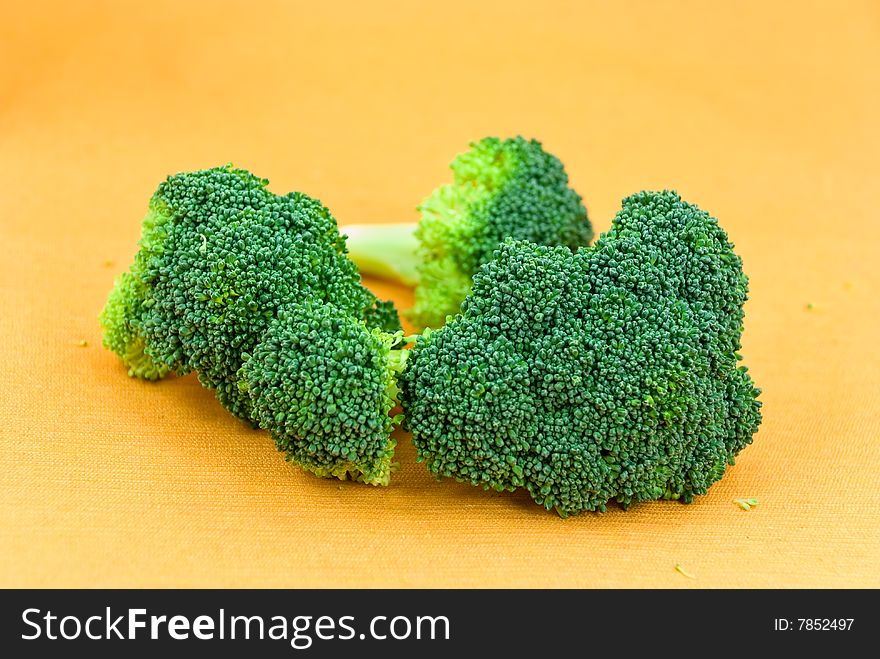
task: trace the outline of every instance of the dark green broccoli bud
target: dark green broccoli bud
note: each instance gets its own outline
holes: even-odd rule
[[[471,290],[472,278],[478,267],[490,259],[498,245],[506,238],[522,239],[545,245],[564,245],[573,249],[590,244],[593,232],[580,196],[568,186],[569,181],[562,163],[554,156],[544,151],[540,142],[519,137],[503,140],[489,137],[470,145],[470,151],[459,155],[451,164],[455,182],[437,189],[418,206],[422,216],[418,224],[386,224],[346,225],[342,230],[347,234],[350,255],[364,273],[395,279],[407,285],[415,285],[415,303],[407,317],[421,327],[439,327],[448,316],[457,313],[462,302]]]
[[[401,330],[401,322],[396,308],[393,302],[389,300],[385,301],[375,300],[372,306],[367,307],[363,312],[363,319],[368,327],[382,330],[388,333],[393,334]]]
[[[402,338],[402,331],[392,335],[376,328],[368,329],[364,323],[330,305],[305,304],[285,306],[239,371],[240,387],[253,400],[253,412],[263,428],[268,430],[287,459],[322,477],[348,478],[375,485],[387,485],[391,474],[395,443],[390,434],[401,418],[388,415],[395,404],[395,379],[404,364],[400,357],[407,352],[390,349]]]
[[[253,351],[282,307],[307,300],[316,304],[325,303],[390,333],[401,326],[391,303],[380,303],[361,283],[357,268],[345,255],[345,243],[330,212],[318,201],[298,192],[277,196],[266,189],[268,181],[229,166],[171,176],[155,191],[143,227],[140,249],[129,272],[120,276],[101,316],[105,344],[124,360],[132,375],[154,379],[170,373],[196,371],[202,384],[215,390],[221,403],[236,415],[257,425],[249,396],[238,387],[238,374],[244,355]]]
[[[626,199],[610,230],[592,247],[576,251],[509,239],[476,274],[472,293],[462,305],[462,313],[444,327],[418,339],[399,382],[402,407],[419,456],[434,474],[501,491],[525,487],[537,503],[565,515],[604,508],[613,499],[626,507],[635,502],[659,499],[691,500],[720,478],[757,430],[761,420],[759,393],[743,366],[738,366],[747,284],[740,259],[714,218],[670,192],[641,192]]]

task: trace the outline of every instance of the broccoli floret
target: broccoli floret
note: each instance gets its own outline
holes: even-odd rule
[[[257,426],[278,430],[278,416],[301,418],[304,399],[272,389],[269,369],[252,366],[251,372],[263,386],[255,389],[242,385],[239,372],[248,355],[266,355],[266,340],[273,346],[286,338],[277,323],[295,316],[320,336],[318,341],[327,351],[335,340],[341,347],[332,352],[336,376],[349,372],[367,368],[350,352],[351,332],[360,331],[369,336],[393,336],[401,327],[392,303],[380,301],[362,285],[357,268],[345,255],[345,243],[330,212],[318,201],[298,192],[277,196],[266,189],[268,181],[228,166],[170,176],[154,193],[144,222],[140,247],[130,270],[119,277],[101,315],[105,345],[121,357],[132,375],[152,379],[195,371],[203,385],[215,390],[221,403],[231,412]],[[382,477],[367,463],[387,449],[387,440],[376,437],[376,427],[388,428],[379,405],[364,409],[343,427],[350,435],[339,439],[349,450],[344,459],[360,465],[360,471],[371,481]],[[345,413],[367,403],[355,389]],[[331,452],[321,464],[334,475]],[[364,451],[362,460],[351,460],[355,446]],[[281,356],[278,363],[291,363],[302,356]],[[318,472],[315,454],[305,466]],[[372,343],[377,361],[383,354],[376,341]],[[349,334],[342,331],[341,319],[348,319]],[[268,400],[278,407],[269,410]]]
[[[370,484],[388,485],[395,443],[390,434],[401,418],[388,415],[396,403],[396,375],[403,367],[405,352],[391,349],[402,337],[402,331],[391,335],[377,328],[370,330],[360,321],[330,305],[307,304],[287,306],[281,311],[251,355],[246,356],[240,374],[240,387],[248,393],[254,405],[254,412],[288,459],[320,476],[357,480]]]
[[[474,277],[473,291],[462,306],[462,312],[446,326],[418,339],[400,379],[401,404],[419,456],[434,474],[501,491],[525,487],[536,502],[563,515],[605,508],[612,499],[623,505],[654,499],[680,499],[688,503],[719,479],[756,432],[761,420],[759,394],[745,368],[738,365],[747,283],[739,256],[714,218],[672,192],[642,192],[625,199],[610,229],[594,246],[576,251],[508,239]]]
[[[347,225],[342,230],[347,234],[350,255],[364,273],[395,279],[415,287],[415,304],[407,314],[411,321],[421,327],[440,327],[449,315],[457,313],[462,302],[471,290],[472,278],[478,267],[490,259],[498,245],[506,238],[522,239],[545,245],[564,245],[573,249],[590,244],[593,232],[580,196],[568,186],[568,178],[561,161],[544,150],[539,142],[518,137],[504,140],[488,137],[470,145],[470,150],[457,156],[451,164],[455,182],[437,189],[418,206],[421,216],[419,223]]]
[[[158,196],[154,195],[150,202],[148,212],[142,222],[142,236],[139,244],[140,248],[129,271],[122,273],[117,279],[100,316],[100,321],[104,331],[103,344],[118,355],[129,369],[129,376],[155,380],[164,377],[174,370],[182,374],[187,372],[179,360],[173,359],[166,362],[153,359],[148,352],[140,327],[151,303],[149,279],[151,264],[162,261],[162,254],[168,227],[171,220],[167,207]]]

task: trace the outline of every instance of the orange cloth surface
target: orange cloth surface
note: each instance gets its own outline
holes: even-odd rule
[[[880,180],[880,9],[876,2],[505,2],[388,3],[286,2],[3,2],[0,50],[0,586],[463,587],[880,587],[880,514],[877,185]],[[400,468],[388,489],[317,479],[285,463],[268,436],[233,419],[192,376],[151,384],[128,378],[117,357],[103,348],[97,318],[116,275],[131,263],[149,196],[168,173],[232,163],[271,180],[272,191],[302,190],[326,203],[341,223],[416,219],[415,204],[450,177],[447,163],[473,139],[519,134],[537,138],[563,161],[599,232],[607,229],[623,197],[641,189],[673,188],[717,217],[736,245],[751,283],[742,353],[763,395],[765,423],[725,477],[691,505],[665,501],[564,519],[537,507],[524,492],[497,494],[452,481],[437,482],[416,459],[408,435],[398,431]],[[375,292],[410,305],[411,291],[368,279]],[[761,503],[747,513],[732,501],[755,496]]]

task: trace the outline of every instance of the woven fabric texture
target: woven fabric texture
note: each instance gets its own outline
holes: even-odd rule
[[[5,2],[0,39],[0,587],[444,587],[823,588],[880,586],[880,484],[878,447],[880,374],[876,186],[880,176],[880,11],[876,2],[451,2],[437,3],[117,2]],[[387,489],[314,478],[285,463],[267,435],[238,423],[192,376],[151,384],[129,379],[117,358],[102,347],[97,317],[116,275],[131,263],[149,196],[167,173],[231,163],[270,179],[272,191],[303,190],[326,203],[341,223],[416,219],[416,203],[449,178],[448,162],[474,138],[517,134],[538,138],[563,161],[599,232],[607,229],[622,197],[642,189],[673,188],[720,219],[742,256],[751,284],[742,354],[763,394],[765,423],[727,475],[691,506],[667,501],[563,519],[534,505],[525,493],[500,494],[434,478],[418,463],[407,435],[399,432],[399,470]],[[406,307],[413,299],[409,290],[369,279],[368,286]],[[732,501],[746,496],[760,503],[747,513]]]

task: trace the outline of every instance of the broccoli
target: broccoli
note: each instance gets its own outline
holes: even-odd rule
[[[263,428],[269,430],[278,448],[291,461],[320,476],[357,480],[372,484],[388,485],[395,443],[390,434],[402,418],[388,415],[396,403],[396,375],[403,367],[407,351],[391,350],[402,340],[402,332],[390,334],[378,328],[368,329],[363,322],[331,305],[307,303],[289,305],[281,310],[252,354],[246,356],[239,374],[241,390],[248,392]]]
[[[738,355],[748,288],[741,261],[716,220],[672,191],[639,193],[625,199],[609,230],[591,247],[574,252],[563,246],[543,246],[526,241],[506,240],[474,277],[473,290],[458,315],[444,327],[418,338],[399,381],[401,405],[420,460],[435,474],[503,492],[523,486],[537,503],[564,516],[582,511],[604,510],[611,499],[626,507],[636,502],[660,499],[692,500],[720,478],[757,430],[761,420],[759,394]]]
[[[372,483],[387,482],[393,448],[387,380],[395,365],[387,350],[402,334],[396,310],[390,302],[381,302],[362,285],[356,266],[345,256],[345,243],[328,208],[299,191],[280,196],[267,191],[267,180],[228,166],[173,175],[157,187],[143,223],[140,248],[130,269],[118,278],[100,318],[104,331],[104,344],[122,358],[132,376],[153,379],[195,371],[203,385],[215,390],[219,401],[236,416],[269,430],[289,459],[320,475],[346,476]],[[331,430],[338,440],[324,441]]]
[[[348,237],[349,255],[365,273],[393,279],[415,287],[415,305],[407,314],[411,321],[421,327],[440,327],[449,315],[455,314],[471,289],[473,276],[478,267],[490,259],[501,241],[509,237],[549,245],[564,245],[573,249],[590,244],[593,232],[580,196],[568,186],[568,178],[561,162],[543,149],[539,142],[518,137],[504,140],[488,137],[470,145],[470,150],[457,156],[451,164],[455,182],[437,189],[418,206],[422,219],[417,223],[346,225],[342,229]]]

